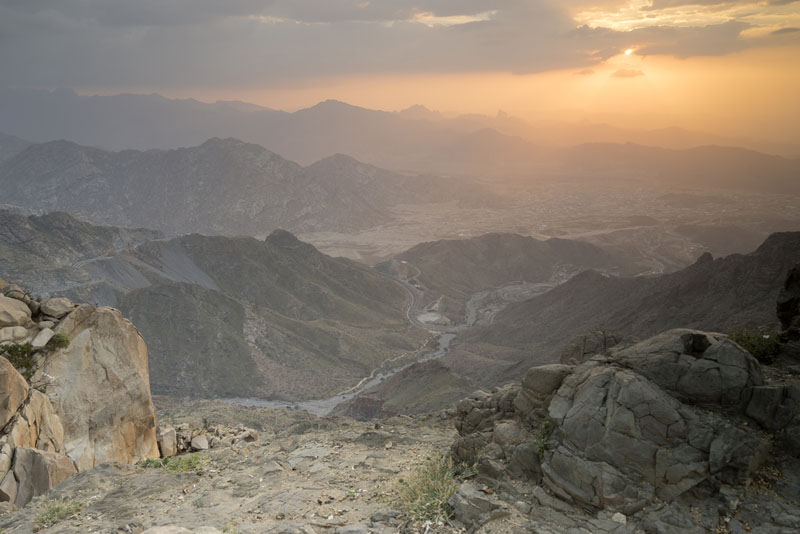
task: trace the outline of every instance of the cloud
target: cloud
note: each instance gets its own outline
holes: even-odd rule
[[[620,69],[616,71],[610,76],[617,78],[633,78],[645,75],[643,71],[636,69]]]
[[[780,35],[789,34],[793,33],[800,32],[800,28],[792,27],[785,27],[771,32],[771,35]]]
[[[576,75],[585,76],[589,76],[595,74],[595,70],[588,68],[575,72]]]
[[[720,55],[775,42],[793,43],[785,31],[773,32],[775,22],[754,38],[742,38],[742,32],[756,27],[758,21],[733,19],[715,24],[675,24],[660,15],[657,6],[670,10],[687,3],[680,0],[655,0],[656,10],[638,11],[644,26],[621,30],[600,16],[593,24],[579,22],[575,9],[602,9],[627,21],[630,3],[619,0],[599,0],[590,5],[586,0],[273,0],[1,0],[0,7],[0,69],[5,84],[21,86],[204,88],[302,85],[320,77],[340,77],[349,75],[502,71],[517,73],[531,73],[557,69],[590,69],[634,45],[639,55],[667,54],[682,57]],[[696,9],[720,9],[718,4],[748,6],[758,4],[742,2],[720,2]],[[785,4],[775,10],[793,10]]]

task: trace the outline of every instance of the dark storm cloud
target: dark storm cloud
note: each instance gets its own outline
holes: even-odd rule
[[[739,33],[748,26],[740,22],[693,28],[653,27],[625,32],[577,27],[564,3],[549,0],[27,0],[0,0],[0,84],[27,86],[122,87],[126,86],[174,88],[291,85],[304,78],[355,74],[496,71],[527,73],[563,68],[589,68],[634,44],[641,54],[716,55],[732,52],[758,42],[741,40]]]

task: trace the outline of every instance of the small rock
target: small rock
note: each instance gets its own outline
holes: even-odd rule
[[[627,524],[627,516],[619,512],[615,512],[611,517],[611,521],[624,525]]]
[[[200,450],[209,450],[209,444],[206,435],[200,433],[200,435],[193,437],[191,441],[191,445],[192,449],[199,451]]]
[[[171,457],[177,455],[177,438],[175,428],[167,427],[163,429],[160,429],[157,438],[159,449],[162,457]]]
[[[44,328],[36,335],[31,343],[34,349],[39,349],[44,348],[53,336],[54,332],[49,328]]]
[[[48,328],[52,328],[55,326],[55,322],[46,320],[43,320],[38,323],[39,328],[42,329]]]

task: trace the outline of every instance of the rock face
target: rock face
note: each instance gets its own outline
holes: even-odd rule
[[[150,394],[147,354],[145,343],[133,325],[116,310],[82,305],[68,315],[55,330],[68,336],[72,342],[68,348],[54,352],[44,362],[34,378],[49,376],[58,377],[48,387],[48,393],[65,427],[64,445],[67,453],[75,462],[79,470],[89,469],[102,462],[111,461],[130,463],[149,457],[159,457],[156,436],[156,417]]]
[[[15,345],[16,361],[23,361],[30,384],[6,357],[12,350],[0,343],[0,501],[24,507],[32,498],[53,488],[78,471],[89,469],[102,462],[132,463],[144,458],[158,456],[155,410],[150,396],[146,345],[132,324],[111,308],[76,307],[67,299],[49,299],[40,305],[17,286],[6,286],[0,305],[17,324],[3,329],[21,329],[23,333],[14,340],[28,345]],[[68,347],[56,349],[47,343],[58,334],[70,340]]]
[[[720,503],[754,477],[771,453],[776,453],[767,431],[789,433],[800,419],[800,390],[787,384],[765,384],[759,364],[749,353],[722,335],[678,328],[630,346],[593,356],[578,366],[550,365],[531,369],[519,387],[505,387],[492,395],[476,394],[460,403],[457,427],[461,436],[451,448],[456,460],[477,461],[478,480],[500,488],[506,473],[542,486],[562,501],[561,507],[575,506],[630,516],[648,532],[667,532],[685,523],[694,529],[690,508],[700,499],[719,499]],[[538,486],[533,499],[552,508],[555,499]],[[721,524],[716,503],[704,526],[712,530]],[[722,513],[733,514],[735,506],[720,505]],[[471,524],[474,510],[466,510],[464,521]]]
[[[781,323],[782,331],[780,335],[781,346],[779,352],[796,360],[800,360],[800,263],[789,270],[782,290],[777,301],[777,316]]]

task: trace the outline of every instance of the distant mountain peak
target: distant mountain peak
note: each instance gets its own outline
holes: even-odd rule
[[[298,239],[295,235],[288,231],[281,229],[276,229],[266,238],[266,242],[275,246],[283,248],[296,248],[305,244]]]

